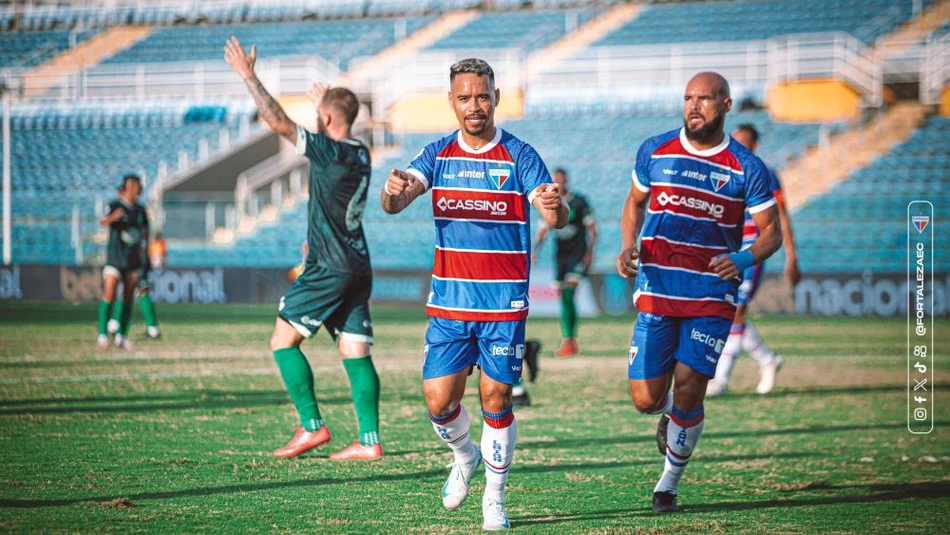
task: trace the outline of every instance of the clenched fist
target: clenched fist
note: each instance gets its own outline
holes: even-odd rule
[[[419,180],[415,175],[398,169],[392,169],[387,179],[385,190],[387,194],[394,196],[399,196],[408,189],[413,188]]]
[[[555,210],[561,205],[561,198],[559,185],[555,183],[545,184],[538,187],[537,192],[537,196],[540,200],[542,208],[546,210]]]
[[[639,252],[636,246],[632,246],[623,250],[617,259],[616,263],[618,274],[625,278],[635,278],[638,274],[638,266]]]

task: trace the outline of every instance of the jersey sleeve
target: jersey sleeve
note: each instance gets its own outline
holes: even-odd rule
[[[520,153],[518,158],[515,163],[516,169],[516,173],[519,178],[522,193],[526,196],[529,203],[532,203],[536,195],[536,189],[540,186],[546,184],[553,184],[553,180],[546,166],[540,156],[534,148],[526,144]]]
[[[773,168],[768,168],[771,180],[771,186],[776,203],[784,206],[784,198],[783,194],[780,180],[777,173]]]
[[[642,192],[649,193],[651,188],[651,184],[649,174],[649,166],[653,150],[653,144],[650,139],[642,143],[639,148],[636,155],[634,169],[631,175],[631,179],[635,187]]]
[[[754,156],[749,165],[745,167],[744,172],[746,174],[745,195],[745,203],[750,213],[753,214],[760,212],[769,208],[776,203],[773,193],[772,186],[772,175],[764,164]]]
[[[337,142],[322,134],[310,132],[299,126],[297,128],[297,141],[294,152],[298,155],[305,155],[312,163],[321,167],[326,167],[335,160],[339,151],[339,146]]]
[[[423,182],[426,191],[428,190],[433,182],[433,176],[438,148],[437,142],[433,142],[425,146],[410,163],[407,172],[414,175]]]

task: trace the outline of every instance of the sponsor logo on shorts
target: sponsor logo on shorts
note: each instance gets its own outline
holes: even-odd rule
[[[300,318],[301,323],[313,327],[319,327],[321,324],[321,322],[315,319],[311,318],[307,315],[305,315]]]
[[[716,353],[721,353],[721,352],[726,341],[716,338],[706,333],[701,332],[694,328],[691,331],[690,338],[714,349]],[[716,359],[712,359],[713,362],[716,362]],[[707,360],[710,358],[707,354]]]
[[[522,343],[515,346],[506,346],[493,344],[490,349],[491,356],[500,357],[508,357],[513,356],[520,361],[524,358],[524,349],[525,347]]]
[[[285,308],[285,298],[283,297],[281,297],[279,303],[278,310],[281,311]]]
[[[510,303],[510,307],[513,309],[524,309],[525,307],[525,301],[523,300],[512,300]]]

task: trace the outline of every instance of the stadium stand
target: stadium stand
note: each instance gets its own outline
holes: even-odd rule
[[[827,0],[819,3],[811,0],[742,0],[729,2],[711,2],[679,3],[646,6],[637,18],[597,42],[595,46],[604,46],[694,42],[715,40],[730,41],[743,41],[763,39],[789,34],[840,31],[850,33],[867,44],[871,44],[880,36],[891,31],[912,17],[914,0]],[[935,4],[934,0],[922,0],[922,8]],[[693,28],[703,28],[702,33],[689,31]],[[707,28],[718,28],[722,31],[706,31]],[[822,15],[816,16],[815,9],[820,9]]]
[[[72,31],[57,31],[9,32],[0,32],[0,67],[32,67],[42,63],[70,47]],[[82,42],[96,34],[91,31],[81,31],[74,34],[76,42]]]
[[[231,35],[235,35],[248,45],[255,44],[270,57],[318,55],[335,62],[341,69],[346,69],[352,57],[371,56],[394,43],[397,39],[413,33],[433,20],[431,16],[403,19],[356,19],[332,21],[314,21],[271,23],[229,24],[159,28],[146,39],[106,60],[104,64],[188,61],[220,61],[223,45]]]
[[[484,13],[470,21],[464,26],[430,46],[430,50],[455,49],[481,49],[514,48],[527,53],[550,44],[575,28],[591,20],[603,12],[603,9],[591,9]]]
[[[75,261],[76,254],[71,242],[71,219],[74,207],[78,208],[84,222],[83,233],[96,231],[96,202],[112,198],[118,178],[126,172],[137,172],[143,176],[148,190],[154,184],[163,160],[172,170],[177,167],[183,155],[191,163],[200,159],[202,140],[206,140],[208,155],[220,149],[221,129],[227,129],[229,140],[238,140],[242,132],[247,132],[251,114],[247,107],[239,105],[230,109],[222,105],[158,104],[151,106],[131,102],[122,104],[51,107],[28,105],[17,107],[11,119],[12,191],[15,254],[19,262],[44,264]]]
[[[799,261],[804,272],[850,272],[905,273],[907,206],[913,200],[928,199],[934,204],[936,214],[945,213],[950,207],[950,173],[946,172],[950,164],[950,118],[933,117],[906,141],[865,167],[857,170],[822,196],[813,199],[792,213],[799,249]],[[950,238],[950,227],[935,224],[935,242],[944,244]],[[950,259],[938,253],[935,257],[936,272],[950,271]],[[769,264],[776,272],[781,270],[784,256],[782,250]]]

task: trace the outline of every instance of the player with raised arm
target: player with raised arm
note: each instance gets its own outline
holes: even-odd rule
[[[561,304],[560,324],[563,341],[554,354],[559,357],[569,357],[578,354],[580,350],[577,340],[577,313],[575,301],[575,291],[581,279],[587,275],[591,265],[596,244],[597,230],[591,207],[585,196],[568,189],[568,177],[565,169],[556,169],[552,175],[555,181],[559,185],[561,193],[570,210],[569,222],[564,228],[554,230],[555,240],[556,276]],[[534,260],[551,228],[543,225],[538,231],[535,244]]]
[[[764,268],[764,263],[759,263],[745,270],[742,283],[739,288],[737,309],[729,335],[718,363],[715,378],[708,383],[706,396],[721,395],[727,391],[736,357],[744,350],[756,360],[760,369],[760,380],[756,388],[758,394],[767,394],[773,389],[777,372],[784,366],[784,358],[774,352],[762,338],[754,324],[746,318],[747,309],[759,286]],[[785,280],[794,288],[801,278],[797,262],[797,250],[788,211],[785,205],[779,179],[774,169],[769,168],[772,189],[777,205],[786,259],[784,270]],[[752,124],[745,123],[739,125],[732,134],[733,138],[754,153],[758,146],[759,133]],[[758,238],[758,230],[747,209],[744,222],[742,248],[748,248]]]
[[[732,104],[728,82],[718,73],[701,72],[689,80],[684,94],[684,127],[646,139],[637,150],[632,184],[621,215],[622,251],[616,262],[620,276],[636,278],[634,299],[638,312],[628,356],[628,376],[633,404],[640,413],[661,415],[657,433],[658,448],[665,456],[664,471],[653,492],[653,511],[661,513],[677,511],[678,485],[698,442],[704,425],[704,398],[708,380],[713,377],[735,313],[739,278],[745,269],[770,257],[781,245],[781,233],[766,166],[755,155],[723,132],[724,119]],[[748,249],[740,250],[743,217],[747,207],[760,234]]]
[[[404,171],[393,168],[381,193],[381,206],[388,214],[397,214],[426,192],[431,191],[433,215],[436,229],[435,255],[430,294],[426,306],[429,322],[425,339],[423,385],[430,420],[436,433],[454,452],[455,462],[442,490],[443,505],[450,510],[458,508],[468,495],[471,479],[478,465],[484,461],[487,482],[482,502],[484,530],[498,530],[510,528],[505,505],[505,486],[516,442],[516,428],[511,399],[512,385],[522,376],[526,319],[528,312],[528,285],[531,238],[528,211],[533,204],[547,224],[558,229],[567,224],[568,210],[539,155],[530,145],[494,125],[494,112],[500,97],[491,67],[483,60],[472,58],[456,62],[450,69],[449,103],[457,118],[460,129],[426,146]],[[480,450],[469,437],[469,414],[461,403],[468,374],[474,365],[481,367],[480,391],[484,423]]]
[[[350,90],[338,87],[326,89],[318,103],[318,133],[308,132],[289,119],[255,74],[256,46],[247,54],[236,37],[232,37],[225,47],[225,60],[244,80],[262,118],[271,129],[296,145],[297,154],[306,155],[310,161],[308,241],[309,246],[304,270],[281,300],[270,344],[286,387],[300,417],[301,425],[288,444],[273,453],[278,457],[293,457],[329,443],[331,435],[320,413],[315,395],[312,369],[300,348],[301,343],[324,326],[335,342],[350,382],[359,429],[359,438],[347,447],[329,456],[331,460],[370,460],[384,456],[379,436],[379,379],[370,355],[373,333],[368,302],[373,282],[370,260],[361,222],[371,170],[369,150],[363,143],[351,137],[351,128],[359,109],[358,99]]]
[[[100,226],[109,226],[109,234],[106,265],[103,270],[103,297],[98,310],[98,332],[97,345],[100,350],[106,349],[109,343],[108,324],[116,300],[117,288],[121,281],[123,289],[122,299],[128,306],[123,307],[115,335],[115,345],[126,350],[133,350],[133,345],[127,338],[128,329],[131,318],[133,293],[139,282],[141,271],[147,261],[145,247],[148,241],[149,224],[145,208],[138,201],[142,188],[140,176],[133,174],[126,174],[123,178],[118,190],[118,197],[108,206],[108,214],[99,220]]]

